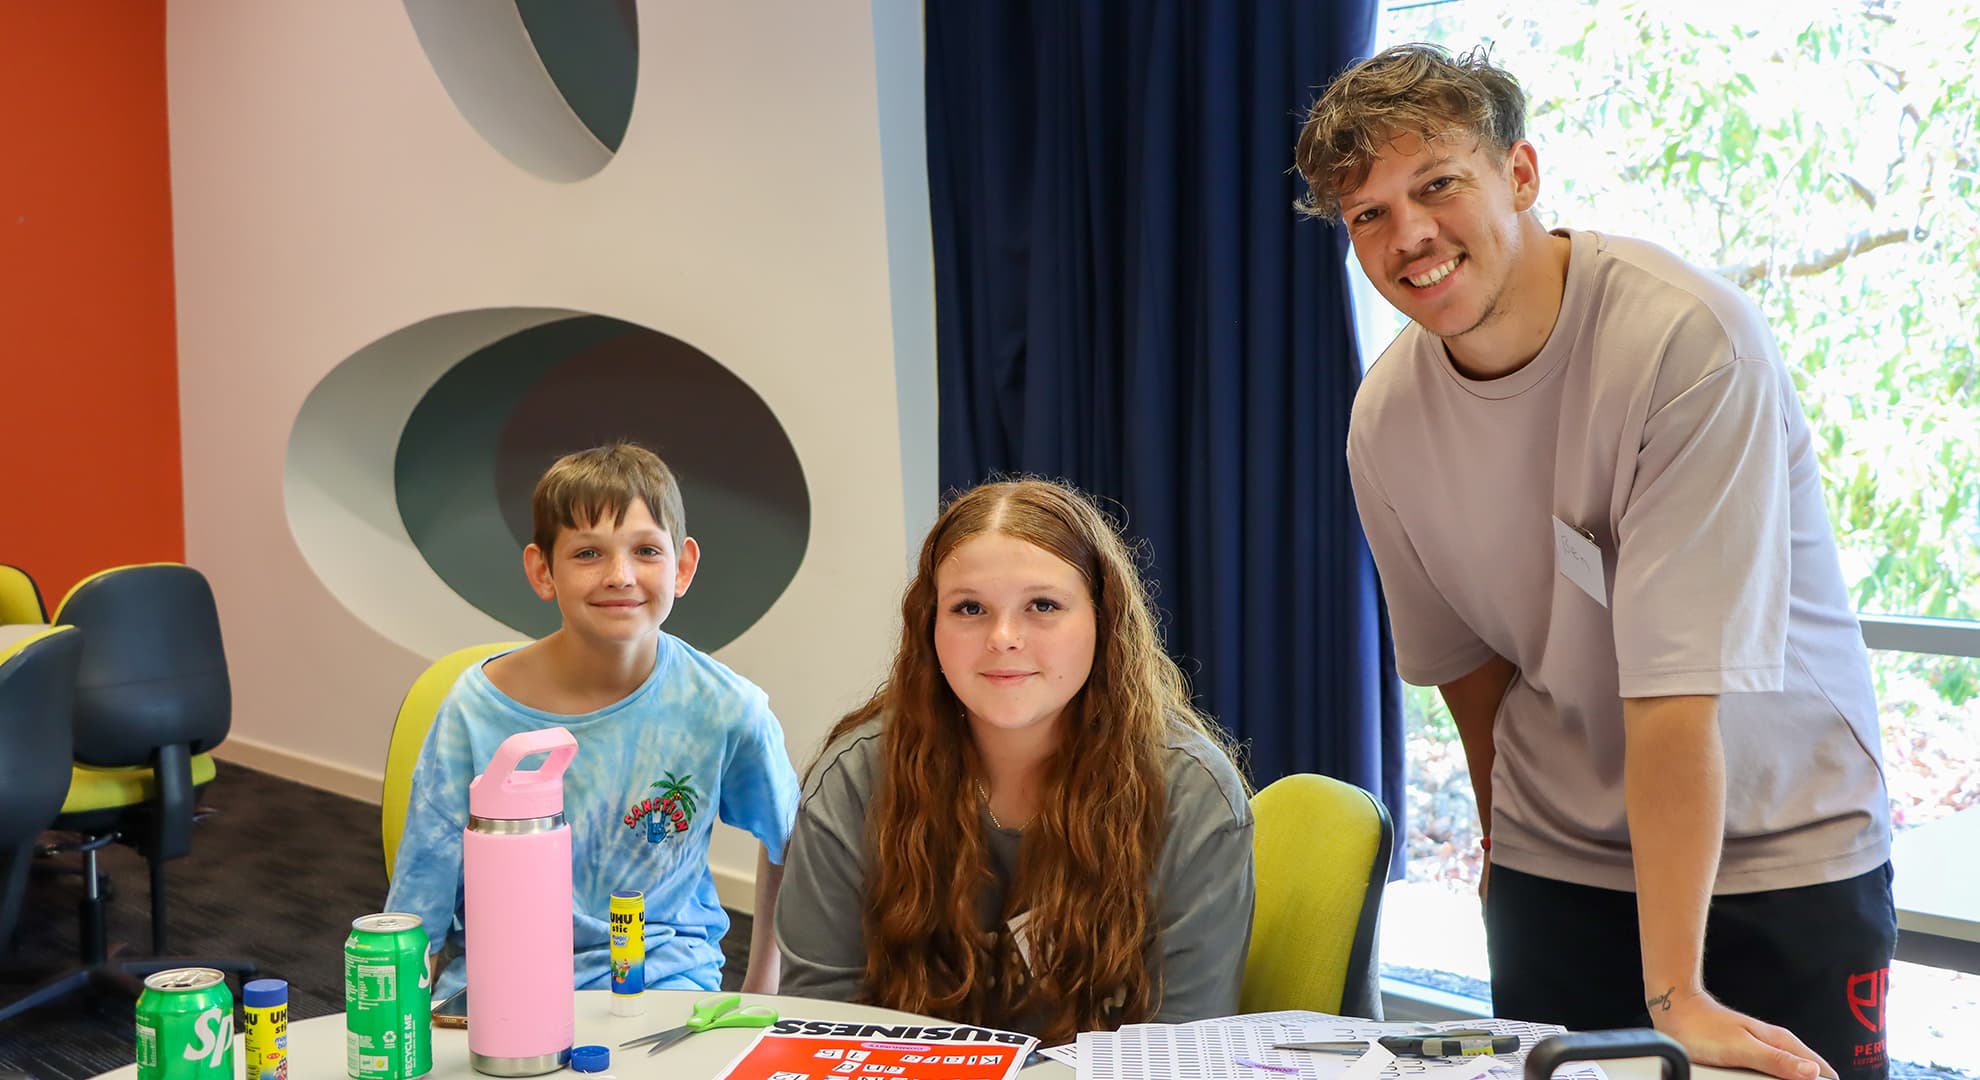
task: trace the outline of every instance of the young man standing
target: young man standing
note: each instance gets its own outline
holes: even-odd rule
[[[1459,729],[1489,840],[1485,910],[1496,1013],[1583,1028],[1653,1025],[1683,1043],[1698,1063],[1752,1068],[1785,1078],[1886,1076],[1882,998],[1897,934],[1890,890],[1888,805],[1867,656],[1843,582],[1806,422],[1773,339],[1754,305],[1730,284],[1647,242],[1542,226],[1533,212],[1541,178],[1517,83],[1485,58],[1413,44],[1388,50],[1340,75],[1311,110],[1296,151],[1315,215],[1343,221],[1366,276],[1412,322],[1371,369],[1354,406],[1347,452],[1359,510],[1389,603],[1399,670],[1410,683],[1439,686]]]

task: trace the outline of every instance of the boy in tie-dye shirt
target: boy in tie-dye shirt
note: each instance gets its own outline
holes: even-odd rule
[[[436,976],[435,1001],[464,983],[461,844],[468,817],[468,786],[505,738],[522,731],[562,725],[576,737],[580,748],[563,781],[573,845],[574,986],[603,989],[609,980],[609,897],[615,889],[646,893],[646,986],[716,989],[724,962],[719,942],[729,925],[708,867],[708,847],[717,816],[760,839],[754,936],[744,990],[776,992],[778,952],[769,936],[784,850],[794,817],[798,785],[765,693],[717,661],[659,628],[692,579],[700,552],[685,532],[683,507],[673,474],[657,456],[635,445],[614,444],[561,458],[539,481],[532,502],[534,537],[524,553],[525,572],[538,596],[559,606],[563,625],[547,637],[468,668],[440,708],[419,758],[386,909],[422,916],[435,954],[451,943],[455,956]]]

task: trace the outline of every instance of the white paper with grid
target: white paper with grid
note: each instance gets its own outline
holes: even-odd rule
[[[1083,1033],[1076,1044],[1043,1050],[1047,1056],[1077,1067],[1080,1080],[1109,1080],[1150,1075],[1172,1075],[1190,1080],[1272,1080],[1273,1076],[1299,1077],[1303,1080],[1337,1080],[1349,1076],[1371,1080],[1413,1080],[1417,1077],[1457,1080],[1475,1076],[1495,1080],[1519,1080],[1527,1052],[1540,1039],[1566,1031],[1560,1026],[1497,1019],[1457,1021],[1435,1024],[1384,1023],[1303,1011],[1285,1011],[1199,1021],[1185,1025],[1130,1025],[1114,1033]],[[1309,1052],[1271,1050],[1272,1043],[1374,1038],[1385,1035],[1426,1033],[1469,1028],[1520,1036],[1521,1050],[1501,1056],[1454,1059],[1395,1058],[1386,1051],[1357,1058]],[[1556,1075],[1563,1080],[1607,1080],[1605,1073],[1594,1063],[1581,1063]],[[1086,1063],[1091,1053],[1096,1068],[1090,1071]]]
[[[1355,1080],[1377,1080],[1395,1055],[1371,1042],[1369,1050],[1358,1056],[1272,1050],[1273,1029],[1255,1024],[1198,1024],[1184,1025],[1129,1025],[1116,1032],[1083,1033],[1079,1036],[1076,1067],[1079,1080],[1139,1080],[1158,1076],[1169,1080]]]

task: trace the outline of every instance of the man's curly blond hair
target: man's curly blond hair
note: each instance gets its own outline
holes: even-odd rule
[[[1310,190],[1295,204],[1300,213],[1332,222],[1340,219],[1341,197],[1365,181],[1377,156],[1398,136],[1415,135],[1429,141],[1467,133],[1502,155],[1524,137],[1525,99],[1511,74],[1491,63],[1484,46],[1456,56],[1434,44],[1414,43],[1394,46],[1346,70],[1331,83],[1309,112],[1296,145],[1296,166]]]

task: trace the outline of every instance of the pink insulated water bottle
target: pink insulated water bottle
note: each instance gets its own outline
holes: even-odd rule
[[[564,813],[562,776],[579,748],[573,736],[562,726],[512,735],[499,746],[485,772],[470,784],[469,821],[463,840],[469,1060],[476,1072],[505,1077],[533,1076],[554,1071],[566,1065],[574,1039],[572,843]],[[549,756],[537,769],[518,771],[521,760],[542,752]]]

